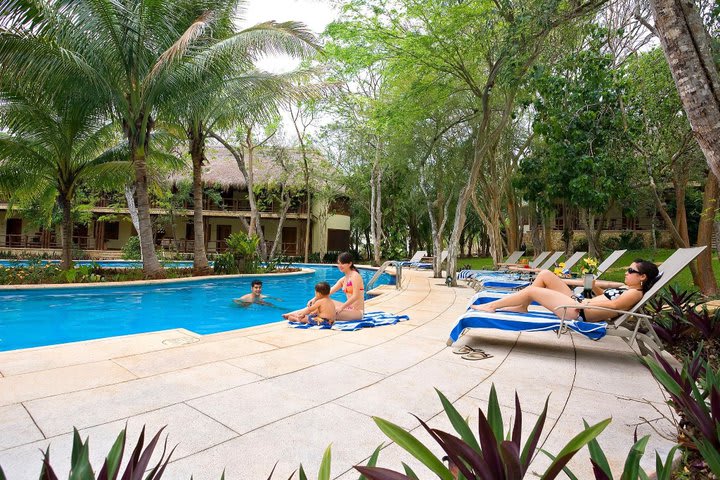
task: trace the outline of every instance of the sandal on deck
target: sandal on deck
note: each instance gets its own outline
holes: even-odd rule
[[[460,347],[459,348],[453,349],[453,353],[456,354],[463,355],[476,352],[482,352],[482,350],[473,348],[473,347],[466,345]]]
[[[483,352],[479,351],[475,351],[475,352],[468,353],[462,356],[461,358],[467,360],[472,360],[472,361],[488,359],[493,357],[493,355]]]

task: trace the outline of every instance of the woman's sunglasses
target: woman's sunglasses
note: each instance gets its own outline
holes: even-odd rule
[[[627,269],[627,273],[630,274],[640,274],[641,272],[631,267]]]

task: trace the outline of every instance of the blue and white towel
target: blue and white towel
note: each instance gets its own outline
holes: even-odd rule
[[[367,328],[388,325],[393,325],[401,321],[409,320],[408,315],[396,315],[380,311],[378,312],[366,312],[361,320],[353,321],[337,321],[331,326],[325,321],[319,325],[315,324],[288,321],[289,326],[300,329],[329,329],[341,331],[354,331],[363,328]]]
[[[490,313],[473,310],[468,310],[465,314],[459,317],[458,322],[449,335],[453,342],[457,340],[466,328],[491,328],[509,331],[524,331],[528,332],[545,331],[558,331],[561,327],[561,321],[555,314],[548,312],[529,312],[525,313],[498,311]],[[607,322],[590,322],[566,320],[563,325],[574,331],[582,334],[593,340],[598,340],[605,336],[607,327]]]

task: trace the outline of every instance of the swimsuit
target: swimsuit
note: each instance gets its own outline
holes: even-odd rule
[[[352,295],[353,293],[353,287],[352,280],[347,280],[342,290],[348,296]],[[351,305],[347,306],[342,310],[352,311],[357,310]],[[360,291],[364,291],[364,287],[360,287]]]
[[[619,288],[612,288],[606,289],[603,293],[607,299],[612,300],[616,299],[617,298],[628,290],[628,288],[626,287],[621,287]]]

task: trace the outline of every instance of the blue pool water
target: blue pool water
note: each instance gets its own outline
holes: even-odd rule
[[[0,291],[0,351],[177,328],[184,328],[199,334],[208,334],[264,324],[281,320],[282,313],[304,307],[308,299],[313,296],[315,283],[325,280],[333,285],[342,275],[335,266],[311,266],[317,271],[313,274],[289,275],[262,277],[264,294],[278,298],[270,300],[276,307],[254,305],[243,307],[237,305],[231,300],[249,292],[252,277],[202,280],[173,284],[112,287]],[[395,279],[384,273],[376,284],[389,284]],[[366,283],[372,276],[375,270],[359,269]],[[344,302],[345,295],[338,291],[333,298]]]

